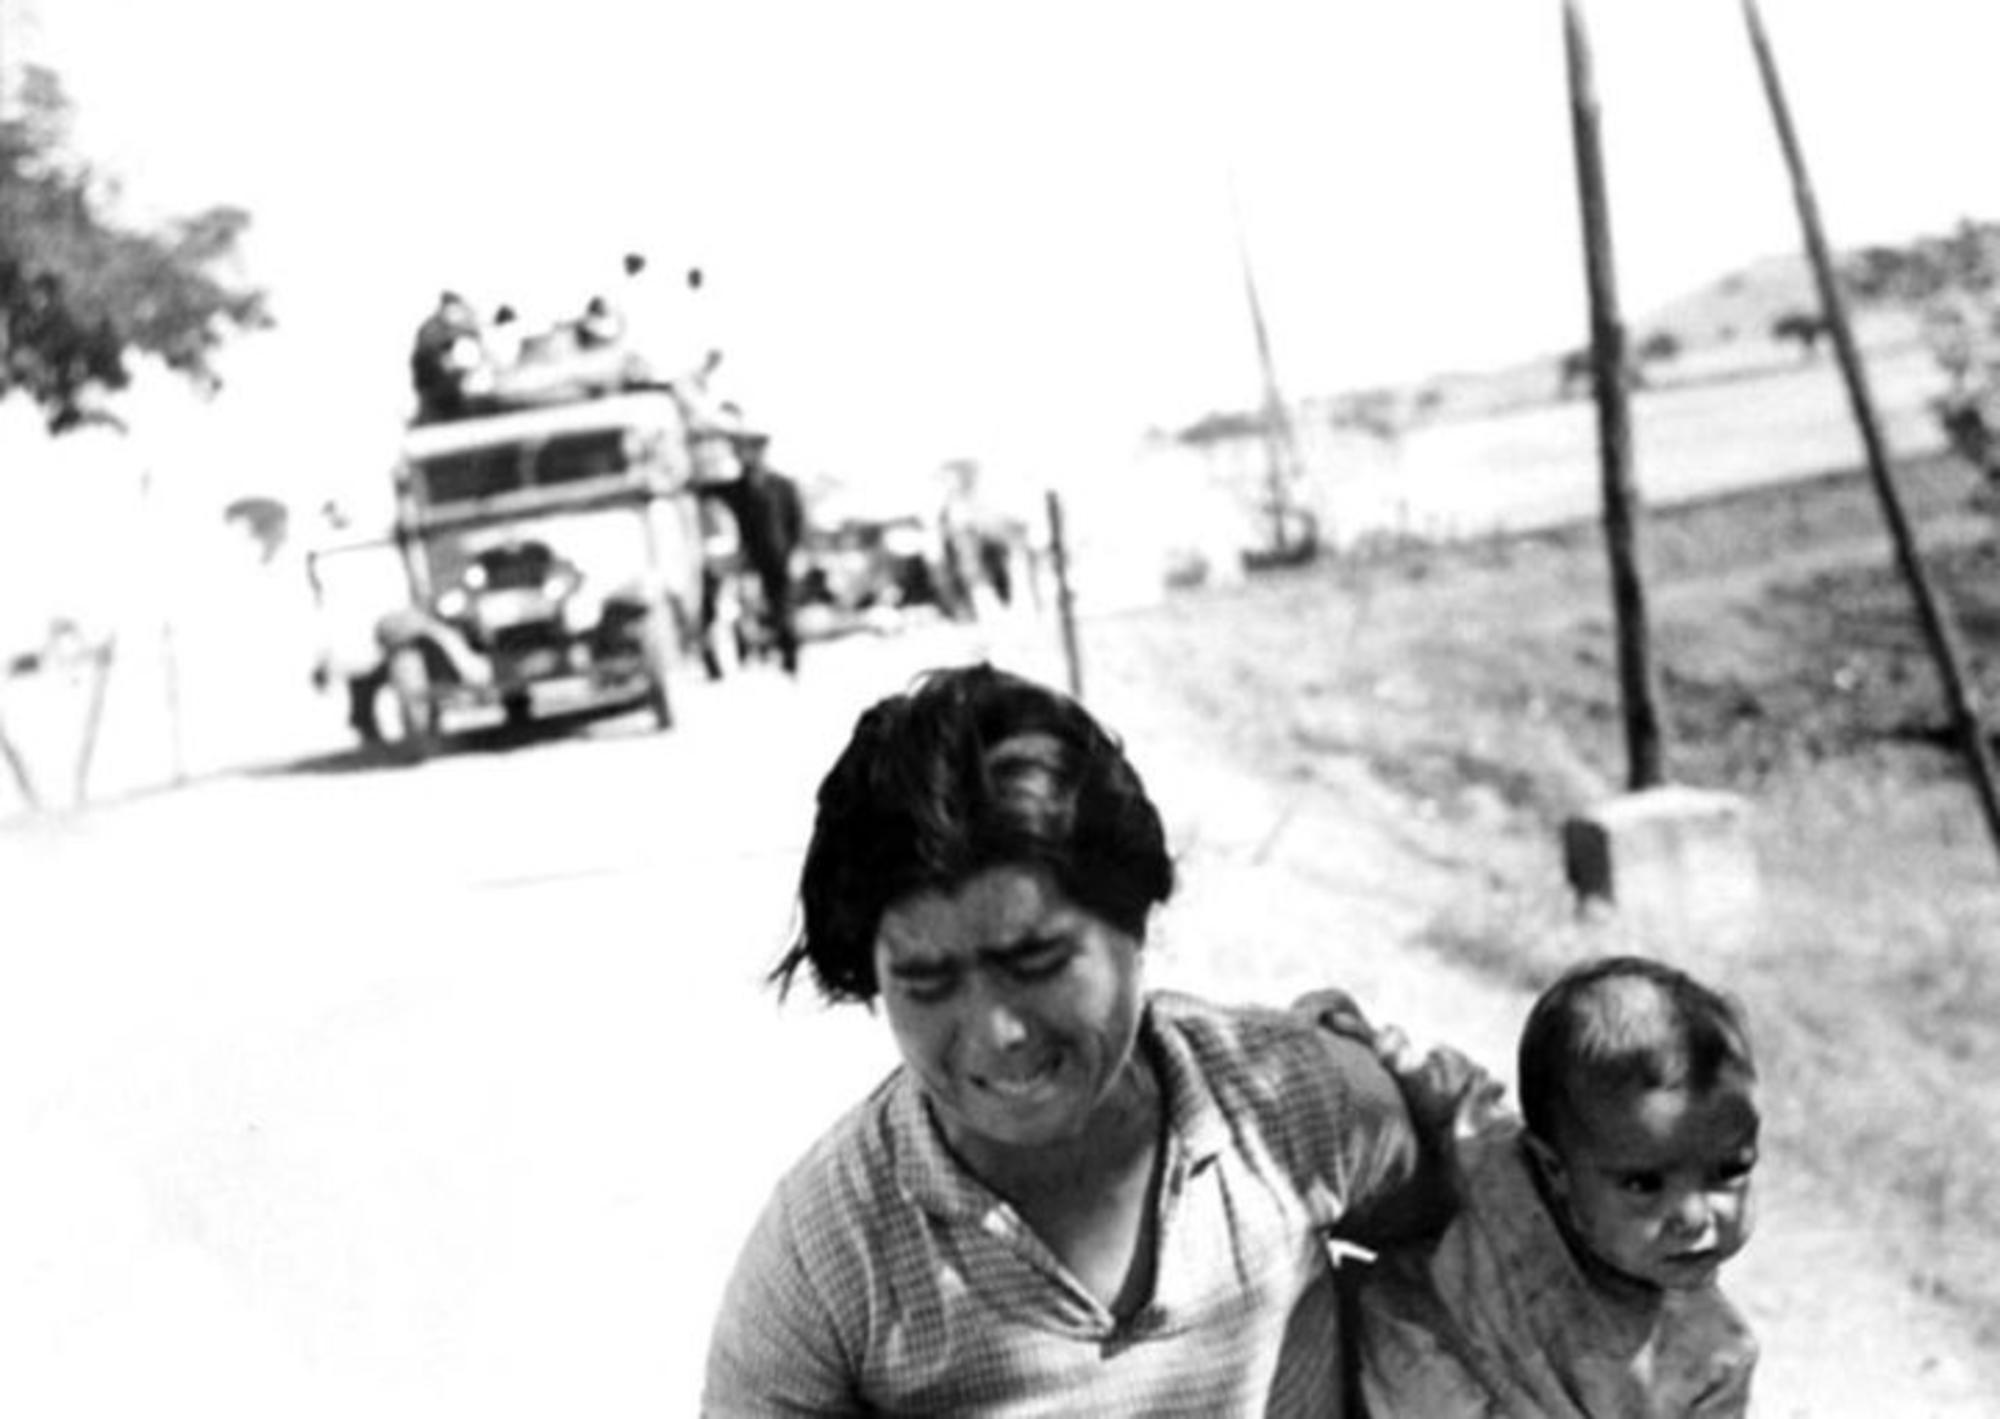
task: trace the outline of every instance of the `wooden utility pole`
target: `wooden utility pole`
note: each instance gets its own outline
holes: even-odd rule
[[[1271,522],[1271,551],[1281,560],[1290,552],[1292,489],[1300,474],[1300,462],[1290,416],[1276,374],[1275,363],[1250,256],[1248,241],[1232,178],[1230,194],[1240,262],[1259,361],[1263,395],[1262,421],[1267,463],[1267,504]]]
[[[1641,509],[1632,472],[1632,440],[1626,372],[1625,337],[1618,304],[1591,49],[1580,0],[1565,0],[1564,15],[1573,139],[1577,170],[1590,309],[1591,341],[1603,506],[1602,513],[1614,609],[1618,668],[1628,756],[1628,787],[1636,791],[1664,783],[1664,756],[1657,678],[1652,662],[1640,544]]]
[[[1816,199],[1757,0],[1742,0],[1742,9],[1790,178],[1795,202],[1823,310],[1866,455],[1867,466],[1891,535],[1900,569],[1908,583],[1948,697],[1950,707],[1992,838],[2000,849],[2000,799],[1992,753],[1983,726],[1975,688],[1962,669],[1963,657],[1954,623],[1927,574],[1886,453],[1867,380],[1826,241]]]

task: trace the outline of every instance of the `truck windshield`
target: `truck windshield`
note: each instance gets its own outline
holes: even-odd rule
[[[430,457],[417,466],[423,503],[434,508],[483,501],[533,488],[546,488],[617,476],[627,471],[624,430],[615,429],[557,435],[532,446],[518,443]]]
[[[425,461],[418,468],[423,501],[432,506],[444,506],[487,499],[518,490],[522,486],[524,469],[520,450],[516,445],[440,456]]]
[[[533,462],[531,481],[534,486],[541,487],[618,475],[626,470],[624,430],[612,429],[556,436],[550,439],[537,450]]]

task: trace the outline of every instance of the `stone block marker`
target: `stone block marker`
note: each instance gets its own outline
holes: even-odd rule
[[[1760,879],[1750,832],[1750,803],[1739,795],[1670,784],[1614,797],[1563,824],[1563,847],[1566,876],[1581,909],[1610,906],[1620,920],[1642,934],[1672,937],[1692,933],[1738,939],[1756,923],[1761,897]]]

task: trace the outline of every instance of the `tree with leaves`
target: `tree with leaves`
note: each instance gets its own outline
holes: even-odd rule
[[[147,231],[124,225],[113,214],[118,189],[68,151],[71,107],[54,72],[31,65],[19,75],[7,112],[0,116],[0,399],[19,391],[41,410],[52,433],[62,433],[93,422],[116,422],[102,400],[129,384],[131,356],[148,354],[207,390],[220,386],[213,358],[230,336],[271,325],[265,292],[236,283],[228,273],[250,216],[238,207],[217,206]]]
[[[1948,237],[1921,239],[1904,252],[1900,267],[1880,248],[1873,252],[1873,270],[1894,276],[1893,290],[1911,293],[1921,315],[1923,335],[1938,366],[1949,379],[1948,387],[1931,404],[1951,448],[1985,475],[1989,498],[2000,494],[2000,225],[1964,220]]]
[[[71,107],[54,72],[31,65],[0,82],[0,227],[0,401],[19,393],[38,410],[53,435],[96,423],[119,426],[105,400],[130,383],[132,358],[150,356],[209,392],[221,385],[214,358],[229,337],[271,325],[264,292],[237,282],[231,271],[249,216],[239,208],[219,206],[145,230],[117,218],[118,187],[69,151]],[[95,648],[96,674],[75,773],[76,797],[82,799],[115,640]],[[30,808],[40,802],[26,763],[0,723],[0,757]]]
[[[1797,345],[1802,359],[1810,359],[1817,355],[1821,340],[1830,337],[1830,328],[1825,316],[1820,312],[1794,308],[1782,312],[1770,324],[1769,333],[1773,341],[1780,343],[1790,342]]]

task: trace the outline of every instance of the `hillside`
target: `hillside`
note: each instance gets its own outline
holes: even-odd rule
[[[1631,323],[1639,339],[1661,331],[1672,335],[1689,351],[1751,338],[1768,338],[1774,323],[1788,313],[1817,310],[1818,298],[1812,274],[1802,255],[1772,255],[1728,273],[1649,312]]]
[[[1649,310],[1625,313],[1628,340],[1648,385],[1662,387],[1745,377],[1794,363],[1814,353],[1776,331],[1786,319],[1817,321],[1819,302],[1810,267],[1800,252],[1764,256]],[[1865,351],[1887,353],[1906,348],[1919,338],[1918,313],[1924,302],[1948,286],[1974,284],[2000,276],[2000,224],[1969,222],[1951,233],[1919,237],[1900,245],[1855,248],[1838,257],[1857,340]],[[1490,369],[1447,372],[1402,385],[1342,391],[1302,401],[1304,416],[1367,429],[1395,429],[1517,410],[1587,393],[1583,380],[1564,385],[1564,351],[1550,351]],[[1217,415],[1190,429],[1229,424],[1233,416]],[[1254,414],[1233,417],[1255,425]]]

